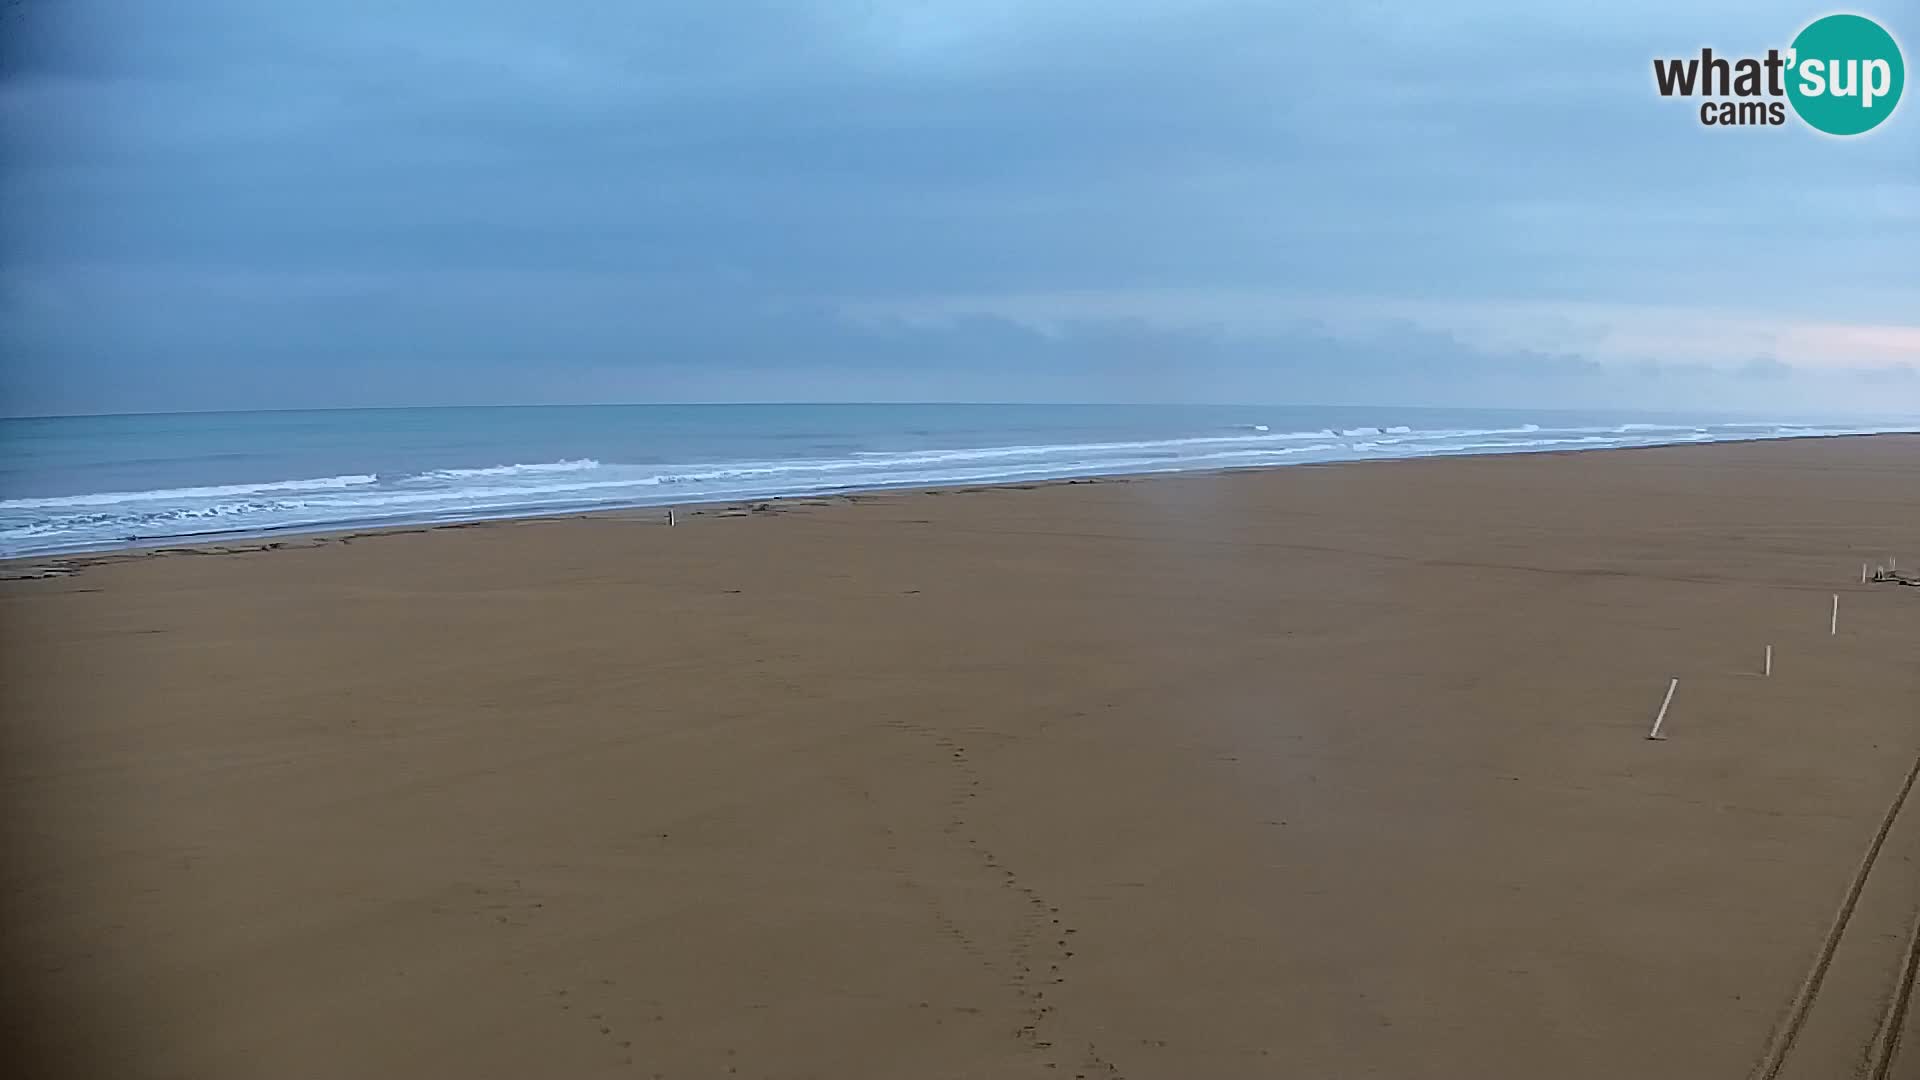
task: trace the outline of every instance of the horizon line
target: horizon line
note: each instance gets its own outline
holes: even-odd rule
[[[805,406],[826,407],[992,407],[1119,408],[1361,408],[1569,413],[1592,412],[1629,412],[1647,415],[1698,416],[1747,416],[1747,412],[1721,409],[1672,409],[1610,406],[1413,404],[1352,401],[1143,402],[1139,401],[937,400],[752,400],[726,401],[503,402],[197,409],[193,408],[62,413],[0,413],[0,422],[14,421],[316,413],[419,411],[434,410],[626,408],[749,408]],[[1893,416],[1907,413],[1876,413],[1848,410],[1822,410],[1805,416]]]

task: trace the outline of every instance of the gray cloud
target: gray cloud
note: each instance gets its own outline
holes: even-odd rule
[[[1393,314],[1399,305],[1600,304],[1761,313],[1829,323],[1912,324],[1920,219],[1912,106],[1871,137],[1843,144],[1798,130],[1710,131],[1650,88],[1652,55],[1781,45],[1809,14],[1792,3],[1720,3],[1682,13],[1648,2],[1568,14],[1523,4],[1417,8],[1180,0],[1044,5],[959,0],[913,5],[751,3],[424,4],[28,0],[0,79],[3,388],[17,410],[307,403],[329,395],[327,372],[355,371],[360,394],[431,400],[449,373],[485,400],[663,393],[674,387],[817,387],[844,399],[998,381],[999,397],[1222,393],[1328,394],[1365,371],[1364,389],[1400,398],[1467,368],[1487,391],[1573,405],[1594,381],[1591,325],[1503,344]],[[879,328],[835,314],[852,301],[1065,290],[1202,290],[1379,298],[1380,324],[1364,335],[1161,322],[1109,314],[1052,337],[992,317],[934,329]],[[1251,357],[1285,358],[1287,378],[1251,380]],[[1792,379],[1742,379],[1736,365],[1722,379],[1788,392]],[[1698,358],[1653,355],[1654,369]]]

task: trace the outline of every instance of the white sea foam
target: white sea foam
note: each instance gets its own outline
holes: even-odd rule
[[[379,479],[372,475],[347,475],[321,478],[124,492],[109,492],[55,497],[0,500],[0,511],[44,509],[90,506],[104,506],[189,499],[225,498],[271,492],[328,491],[372,485]]]
[[[475,477],[537,476],[558,473],[568,473],[601,468],[601,462],[588,458],[539,463],[498,465],[478,468],[460,468],[429,470],[406,478],[410,480],[458,480]]]

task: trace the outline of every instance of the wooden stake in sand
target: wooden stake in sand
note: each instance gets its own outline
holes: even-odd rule
[[[1769,678],[1771,674],[1773,648],[1770,644],[1765,647],[1765,654],[1763,674]]]
[[[1678,680],[1676,676],[1671,680],[1669,688],[1653,724],[1652,728],[1647,736],[1648,740],[1664,740],[1665,736],[1661,735],[1661,728],[1677,687]]]
[[[667,520],[667,524],[671,527],[676,524],[675,515],[674,511],[670,508],[666,512]]]
[[[1830,626],[1830,635],[1837,635],[1837,620],[1838,604],[1839,598],[1837,594],[1833,594],[1832,611]]]

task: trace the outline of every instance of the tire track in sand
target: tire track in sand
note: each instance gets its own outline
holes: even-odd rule
[[[1797,988],[1781,1023],[1777,1026],[1762,1057],[1749,1074],[1750,1080],[1774,1080],[1780,1074],[1810,1013],[1872,871],[1920,773],[1920,755],[1915,760],[1898,789],[1851,880],[1840,905],[1806,977]],[[1893,1018],[1890,1031],[1877,1034],[1870,1054],[1877,1054],[1882,1040],[1887,1043],[1885,1060],[1881,1063],[1879,1076],[1884,1076],[1897,1045],[1899,1028],[1910,993],[1896,992],[1887,1012],[1891,1016],[1897,1009],[1902,1015]],[[1903,972],[1911,972],[1918,939],[1910,936]],[[1911,979],[1908,975],[1901,980],[1910,992]],[[1889,1021],[1883,1017],[1883,1028]]]
[[[1920,910],[1916,910],[1907,934],[1899,973],[1893,992],[1881,1017],[1873,1040],[1868,1049],[1864,1071],[1867,1080],[1887,1080],[1892,1074],[1892,1068],[1901,1047],[1901,1036],[1907,1022],[1916,975],[1920,973]]]

